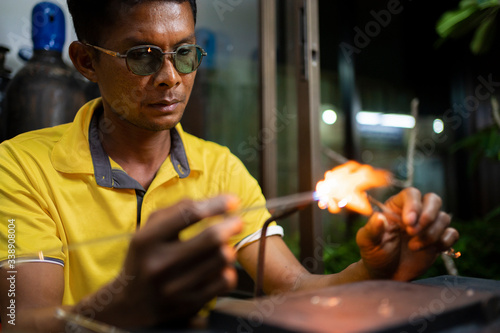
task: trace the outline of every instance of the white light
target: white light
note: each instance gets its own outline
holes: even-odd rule
[[[337,120],[337,115],[335,111],[330,109],[329,110],[325,110],[322,115],[322,119],[326,124],[330,125],[334,124]]]
[[[401,114],[384,114],[380,112],[375,112],[361,111],[356,115],[356,119],[358,123],[362,125],[377,126],[393,127],[404,128],[413,128],[415,125],[415,119],[413,116]]]
[[[384,114],[382,118],[382,122],[381,125],[383,126],[390,127],[407,128],[412,129],[415,125],[415,119],[413,116],[400,114]]]
[[[380,125],[382,113],[376,112],[372,112],[362,111],[358,113],[357,112],[356,118],[357,122],[362,125]]]
[[[444,128],[444,124],[442,120],[440,119],[435,119],[433,123],[433,129],[436,134],[439,134],[443,132]]]
[[[346,198],[345,198],[341,200],[340,200],[337,205],[338,205],[339,208],[344,208],[349,202],[350,201]]]

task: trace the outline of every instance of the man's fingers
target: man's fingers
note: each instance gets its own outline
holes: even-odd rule
[[[431,242],[423,242],[420,240],[411,240],[409,244],[409,248],[414,251],[425,250],[430,248],[436,250],[434,251],[440,252],[445,251],[449,249],[457,242],[459,238],[459,234],[457,230],[448,226],[443,232],[437,241],[433,243]]]
[[[423,230],[429,227],[438,218],[441,213],[442,200],[439,196],[433,193],[429,193],[424,196],[423,200],[423,204],[419,215],[417,223],[414,225],[409,225],[407,228],[407,233],[410,235],[415,235],[419,233]]]
[[[195,314],[190,312],[186,313],[185,309],[200,309],[211,300],[217,296],[227,292],[235,288],[237,281],[237,273],[233,267],[227,267],[221,271],[218,278],[204,281],[206,282],[195,289],[185,290],[182,292],[175,292],[182,296],[177,303],[177,309],[178,313],[170,313],[174,318],[180,315]],[[161,291],[165,294],[166,307],[171,309],[172,305],[170,302],[171,295],[169,292],[170,288]]]
[[[387,202],[387,206],[396,213],[401,214],[402,222],[407,226],[413,226],[417,223],[418,215],[422,208],[422,200],[420,191],[415,188],[409,188],[405,189],[397,194],[391,197]]]
[[[227,260],[233,262],[236,258],[236,254],[233,252],[221,252],[224,247],[226,247],[231,237],[241,232],[242,228],[242,220],[238,217],[233,217],[227,219],[222,222],[215,225],[211,226],[193,238],[182,242],[182,250],[184,253],[183,258],[184,256],[186,262],[190,262],[199,261],[203,259],[220,253],[224,254]]]
[[[143,259],[145,269],[154,281],[161,281],[164,279],[172,279],[171,272],[184,272],[190,270],[192,266],[196,266],[214,256],[221,258],[225,255],[224,257],[227,262],[233,262],[236,257],[235,253],[222,252],[222,248],[226,247],[230,237],[240,232],[242,227],[242,221],[237,217],[233,217],[206,229],[198,235],[190,239],[183,241],[165,242],[156,247],[154,253]]]
[[[360,247],[376,245],[381,242],[385,228],[388,223],[387,219],[383,214],[376,212],[369,219],[365,226],[360,229],[357,234],[357,242]]]
[[[184,200],[174,205],[157,211],[151,214],[145,227],[141,229],[142,237],[148,241],[167,240],[177,238],[179,232],[196,222],[205,218],[222,214],[233,208],[238,200],[234,196],[223,195],[202,201]]]
[[[411,236],[416,235],[426,228],[436,220],[441,212],[442,201],[440,197],[433,193],[426,194],[423,198],[419,190],[415,188],[406,188],[388,200],[386,205],[396,213],[400,213],[403,223],[406,227],[406,232]]]
[[[443,234],[450,224],[452,218],[447,214],[443,212],[439,212],[438,216],[434,218],[433,224],[428,224],[426,229],[422,229],[420,233],[411,238],[408,245],[410,249],[416,251],[424,248],[431,245],[434,245],[439,242]]]
[[[459,237],[459,233],[456,229],[452,228],[447,228],[443,234],[442,233],[441,242],[442,246],[441,250],[444,251],[450,248],[451,247],[458,241]]]
[[[236,287],[237,279],[237,275],[236,270],[232,267],[226,267],[221,274],[221,278],[213,280],[210,284],[203,286],[198,293],[200,297],[210,300],[210,299],[214,298],[214,295],[219,295],[229,291]]]
[[[232,267],[232,264],[235,260],[234,248],[229,246],[221,247],[219,252],[202,260],[190,265],[186,270],[182,277],[178,277],[174,280],[166,280],[164,283],[164,288],[167,295],[177,291],[186,291],[203,289],[203,287],[212,282],[219,279],[224,279],[223,273],[228,267]],[[232,285],[232,281],[228,281],[228,287]]]

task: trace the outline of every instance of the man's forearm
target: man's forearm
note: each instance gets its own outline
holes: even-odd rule
[[[59,332],[74,331],[79,325],[71,319],[75,317],[80,318],[82,322],[89,321],[96,323],[101,322],[108,325],[122,325],[138,326],[132,324],[133,317],[126,313],[122,295],[115,294],[107,300],[105,305],[97,300],[103,299],[102,295],[111,295],[108,284],[93,294],[88,296],[74,306],[52,305],[48,304],[38,303],[38,306],[30,302],[30,296],[25,296],[20,303],[21,307],[18,306],[15,321],[9,321],[6,313],[2,311],[1,315],[2,319],[2,328],[6,331],[37,332]],[[57,314],[65,313],[72,317],[64,318]],[[7,309],[3,301],[1,309]]]
[[[89,310],[95,296],[95,294],[74,306],[57,306],[41,308],[25,309],[19,309],[15,325],[11,325],[8,321],[2,322],[2,328],[6,331],[37,332],[70,332],[81,326],[85,327],[85,322],[90,322],[94,325],[104,324],[105,325],[124,325],[129,317],[116,311],[118,307],[114,304],[110,304],[106,307],[101,308],[100,311],[93,312]],[[67,317],[57,315],[59,309],[64,310],[61,312],[67,314]],[[77,322],[72,319],[78,318]]]
[[[16,321],[14,326],[6,320],[2,320],[2,329],[7,332],[15,331],[26,332],[65,332],[66,322],[56,318],[56,311],[58,307],[48,307],[44,308],[22,309],[18,310]],[[71,311],[71,307],[67,306],[60,306],[67,311]]]
[[[296,290],[309,290],[343,284],[362,281],[372,279],[362,260],[360,260],[350,265],[340,272],[332,274],[326,275],[319,275],[307,274],[300,278]]]

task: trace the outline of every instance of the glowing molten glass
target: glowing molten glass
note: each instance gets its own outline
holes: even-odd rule
[[[319,199],[318,206],[323,209],[327,209],[332,213],[339,213],[341,208],[345,207],[364,215],[371,215],[373,211],[369,201],[366,191],[372,188],[390,185],[391,175],[389,171],[374,169],[372,166],[364,165],[354,161],[349,161],[325,173],[325,179],[317,183],[316,190],[316,194]]]

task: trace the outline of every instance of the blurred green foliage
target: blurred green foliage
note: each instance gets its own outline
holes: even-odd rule
[[[462,256],[455,261],[459,275],[500,280],[500,207],[497,207],[484,217],[468,221],[453,220],[452,224],[460,233],[460,239],[454,248],[462,252]],[[472,53],[477,55],[488,53],[495,44],[496,31],[500,22],[498,18],[500,7],[500,0],[461,0],[457,9],[446,12],[441,16],[436,25],[436,31],[441,38],[440,43],[448,39],[454,39],[466,37],[472,37],[469,47]],[[467,149],[471,153],[468,162],[468,170],[471,177],[477,169],[479,162],[484,159],[500,160],[500,125],[497,100],[492,97],[492,107],[495,123],[459,141],[451,147],[450,154],[462,149]],[[424,277],[446,274],[442,261],[438,260]]]
[[[489,214],[493,218],[478,219],[470,221],[452,220],[452,226],[458,230],[460,234],[460,239],[453,248],[462,253],[461,257],[455,260],[455,264],[457,268],[459,275],[464,276],[500,280],[500,226],[499,215]],[[355,234],[341,243],[334,244],[326,242],[327,246],[324,249],[325,273],[334,273],[342,270],[352,263],[360,259],[359,250],[355,241]],[[448,274],[440,256],[426,273],[419,278],[425,278]]]
[[[450,149],[450,153],[454,153],[461,149],[466,149],[471,153],[471,157],[468,161],[468,170],[470,176],[476,169],[481,159],[486,158],[494,160],[500,160],[500,131],[497,125],[495,124],[485,128],[455,143]]]
[[[449,38],[459,38],[471,33],[473,34],[469,49],[475,54],[483,54],[490,50],[495,38],[496,30],[498,24],[497,19],[498,12],[500,8],[500,0],[461,0],[458,8],[444,13],[438,21],[436,26],[436,30],[441,39],[440,43]]]
[[[492,218],[477,219],[469,221],[453,221],[452,224],[460,233],[460,239],[454,248],[462,253],[461,257],[455,260],[459,275],[473,277],[500,280],[500,222],[498,216],[492,216]],[[433,276],[442,274],[443,265],[438,261],[426,275]]]

